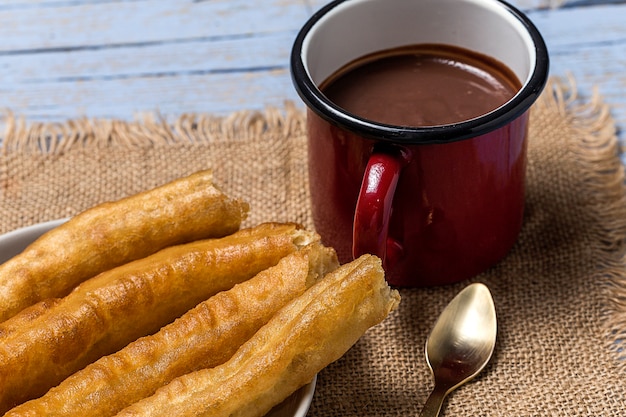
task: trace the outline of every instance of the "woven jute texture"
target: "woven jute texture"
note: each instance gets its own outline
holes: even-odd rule
[[[523,230],[515,247],[501,263],[471,281],[487,283],[495,299],[499,326],[497,346],[491,363],[476,379],[449,395],[442,411],[444,416],[622,416],[626,413],[626,274],[622,248],[626,234],[626,205],[623,168],[619,158],[615,129],[606,106],[598,98],[580,99],[571,82],[552,81],[532,111],[530,138],[526,212]],[[115,199],[155,186],[200,169],[213,168],[217,182],[229,195],[250,201],[251,211],[246,226],[267,220],[299,222],[312,229],[307,181],[304,114],[290,106],[258,113],[244,112],[221,118],[190,114],[170,124],[155,116],[129,123],[103,120],[77,120],[55,125],[24,124],[12,116],[5,119],[6,130],[0,154],[0,233],[50,219],[71,216],[99,202]],[[434,385],[423,354],[426,337],[441,310],[469,281],[445,287],[401,291],[402,304],[386,321],[370,330],[345,356],[319,373],[319,378],[309,416],[416,416]]]

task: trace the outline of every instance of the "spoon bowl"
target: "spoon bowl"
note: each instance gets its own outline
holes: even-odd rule
[[[497,326],[495,306],[489,290],[484,284],[477,283],[470,285],[460,292],[448,305],[437,320],[427,340],[425,349],[426,359],[435,380],[435,386],[419,417],[434,417],[438,415],[445,398],[450,392],[472,379],[486,366],[492,356],[496,340]]]

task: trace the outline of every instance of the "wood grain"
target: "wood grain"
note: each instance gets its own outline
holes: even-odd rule
[[[10,1],[0,1],[0,38],[4,40],[0,47],[0,109],[7,109],[31,121],[60,121],[77,117],[131,119],[142,113],[159,112],[172,119],[182,113],[201,112],[224,114],[239,110],[281,107],[287,99],[302,106],[292,86],[288,68],[290,50],[297,31],[311,14],[325,4],[326,0],[258,0],[253,2],[241,0],[32,0]],[[544,34],[552,59],[551,74],[559,76],[572,75],[576,80],[580,94],[589,98],[596,89],[610,105],[618,126],[620,139],[626,142],[626,70],[626,0],[513,0],[514,4],[526,12]]]

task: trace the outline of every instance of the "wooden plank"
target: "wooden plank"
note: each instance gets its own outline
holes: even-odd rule
[[[46,0],[0,1],[0,35],[8,41],[0,45],[0,108],[8,108],[32,120],[60,120],[82,116],[130,119],[136,113],[158,110],[171,116],[186,112],[207,112],[221,114],[243,109],[261,109],[267,105],[282,106],[285,99],[300,102],[293,89],[287,68],[291,45],[297,31],[308,17],[327,1],[321,0],[266,0],[251,2],[241,0],[181,1],[149,0]],[[626,124],[626,75],[623,70],[626,58],[626,4],[606,0],[599,6],[590,0],[569,0],[563,8],[550,9],[548,0],[516,0],[515,4],[526,10],[544,34],[552,55],[552,74],[563,76],[571,72],[577,80],[581,93],[590,95],[595,85],[612,106],[614,114],[623,131]]]
[[[589,98],[596,90],[612,108],[612,114],[616,120],[620,140],[626,143],[626,73],[624,69],[626,65],[626,3],[617,5],[607,4],[573,8],[568,7],[552,10],[534,11],[527,13],[545,37],[551,57],[551,74],[562,77],[573,76],[582,95]]]
[[[626,4],[620,5],[599,5],[580,8],[565,8],[545,10],[530,11],[526,13],[538,27],[551,48],[556,50],[566,48],[572,53],[576,53],[576,48],[581,47],[612,48],[626,42]]]
[[[267,0],[261,8],[242,1],[219,1],[187,3],[143,0],[132,2],[47,2],[44,8],[29,8],[24,3],[34,7],[34,2],[20,2],[30,14],[46,13],[45,19],[37,25],[34,35],[28,34],[26,22],[33,16],[24,16],[17,4],[4,11],[0,5],[0,21],[12,21],[18,15],[21,20],[13,23],[19,29],[0,54],[0,107],[8,108],[32,120],[60,120],[83,116],[129,118],[135,113],[159,110],[176,114],[189,111],[225,113],[253,106],[259,108],[269,104],[282,104],[285,98],[295,98],[287,70],[289,51],[295,35],[295,26],[300,26],[308,14],[303,3]],[[64,28],[67,33],[47,44],[40,39],[43,33],[56,31],[59,15],[68,15],[67,19],[81,21],[85,15],[103,22],[115,21],[117,16],[130,14],[136,5],[141,5],[135,14],[147,24],[122,31],[115,25],[93,34],[85,22]],[[198,16],[218,16],[219,25],[207,25]],[[0,25],[0,31],[11,32],[11,28]],[[121,25],[128,25],[128,18]]]
[[[564,8],[572,8],[589,7],[589,6],[593,7],[601,5],[617,5],[626,3],[626,0],[560,0],[559,7]]]
[[[114,79],[103,82],[99,80],[91,80],[81,81],[61,93],[59,83],[44,83],[33,85],[21,86],[20,91],[13,94],[12,109],[21,109],[16,113],[25,117],[29,120],[48,121],[57,121],[84,116],[91,118],[112,118],[128,120],[139,114],[159,112],[172,118],[180,114],[199,112],[225,115],[235,111],[262,109],[268,106],[282,107],[286,99],[296,99],[286,68],[267,72],[249,73],[223,73],[208,75],[180,75],[176,77],[144,77],[137,79]]]
[[[91,81],[99,80],[103,82],[118,78],[128,79],[146,77],[172,77],[192,74],[197,75],[225,72],[257,72],[265,70],[284,69],[288,67],[289,53],[295,35],[292,31],[258,35],[248,38],[225,38],[208,41],[194,39],[178,42],[175,47],[169,44],[161,43],[139,46],[133,45],[99,50],[87,49],[77,49],[61,53],[54,51],[44,51],[34,54],[17,55],[11,54],[0,56],[0,82],[8,84],[36,84],[57,82],[72,88],[72,82]]]
[[[141,46],[156,43],[169,43],[174,49],[179,41],[192,39],[209,41],[213,39],[236,36],[250,36],[294,29],[294,22],[299,23],[305,19],[307,11],[302,1],[268,0],[254,2],[240,0],[185,1],[159,0],[138,0],[111,2],[73,2],[69,1],[47,2],[45,6],[21,8],[14,7],[10,1],[1,2],[4,8],[0,7],[0,39],[11,39],[0,44],[0,53],[11,54],[26,54],[52,50],[60,52],[76,49],[103,49],[129,45]]]

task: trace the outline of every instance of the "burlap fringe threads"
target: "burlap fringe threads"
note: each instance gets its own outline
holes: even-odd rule
[[[304,131],[304,117],[293,103],[286,103],[284,109],[267,108],[263,113],[247,111],[236,112],[227,117],[218,117],[210,115],[184,114],[171,123],[159,114],[147,114],[134,121],[129,121],[83,118],[60,123],[46,123],[34,122],[30,123],[9,113],[4,118],[3,122],[5,131],[0,143],[0,155],[6,156],[12,153],[30,153],[50,155],[62,154],[74,147],[90,148],[124,147],[135,148],[167,146],[224,141],[233,142],[258,136],[259,132],[270,129],[287,132]]]
[[[606,284],[606,293],[609,301],[605,312],[608,346],[621,360],[626,371],[626,254],[624,248],[626,233],[626,196],[624,182],[624,167],[619,157],[619,145],[609,108],[596,91],[588,102],[579,97],[574,80],[553,78],[536,105],[558,112],[569,120],[572,126],[580,131],[583,140],[572,147],[585,180],[581,192],[588,197],[587,208],[605,222],[597,237],[598,247],[592,248],[602,254],[596,278]],[[149,115],[132,122],[112,120],[90,120],[86,118],[59,123],[27,123],[11,114],[5,116],[3,122],[5,129],[0,145],[0,156],[22,154],[59,155],[75,147],[90,148],[124,147],[135,148],[169,146],[224,141],[233,142],[257,135],[261,131],[278,129],[286,134],[304,131],[305,115],[291,103],[287,103],[284,110],[268,109],[263,113],[246,111],[235,113],[228,117],[215,117],[207,115],[185,114],[170,124],[160,115]],[[0,171],[0,184],[7,180],[6,173]],[[616,259],[615,253],[622,255],[621,261]]]
[[[601,228],[594,240],[598,246],[591,249],[600,254],[598,261],[598,273],[592,278],[606,284],[605,292],[608,300],[604,313],[607,345],[608,349],[616,355],[626,372],[626,201],[625,168],[619,157],[621,148],[617,138],[615,124],[611,116],[609,107],[595,90],[590,100],[582,101],[577,92],[575,80],[570,77],[565,80],[555,78],[551,79],[546,89],[550,94],[543,94],[537,105],[544,106],[557,111],[569,120],[570,124],[580,133],[577,138],[583,138],[571,147],[584,179],[580,193],[587,197],[585,209],[595,214],[594,218],[599,219]]]

